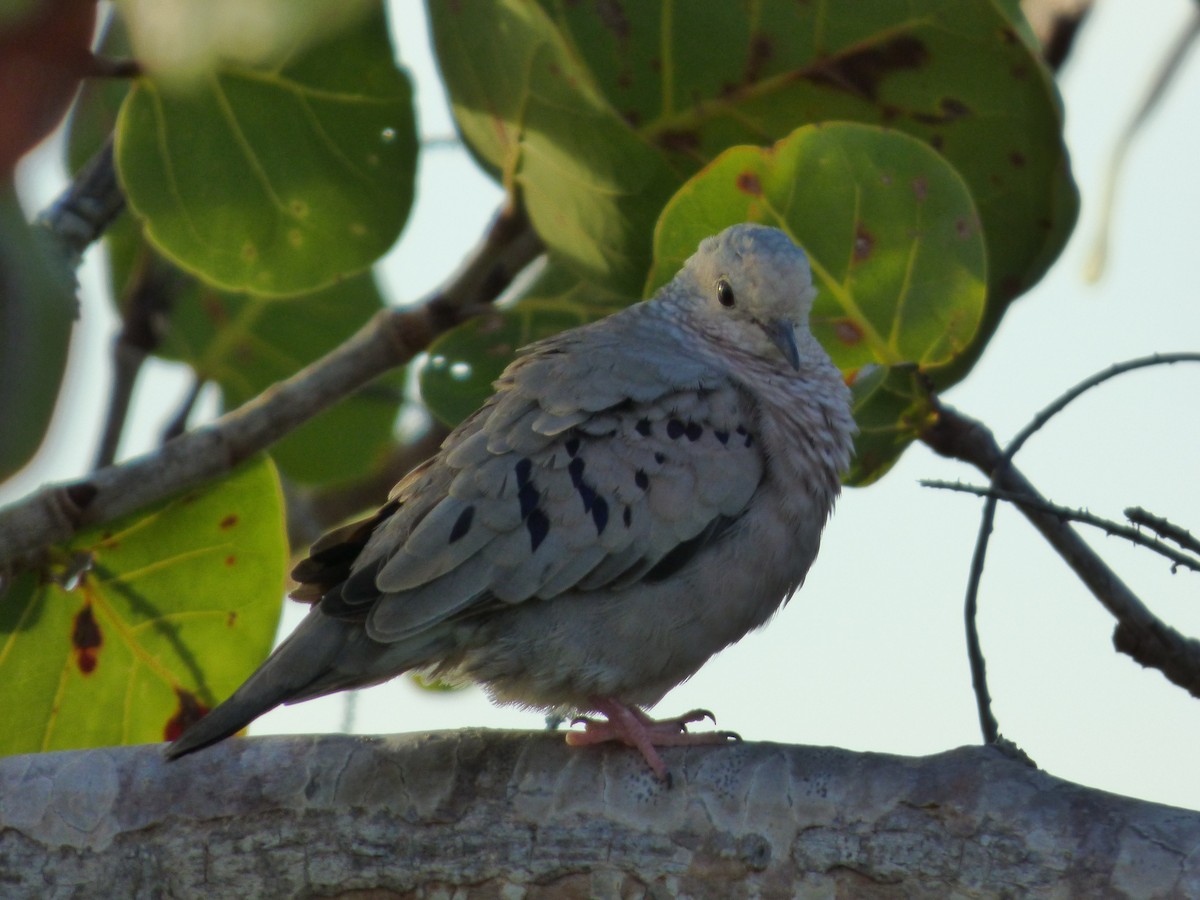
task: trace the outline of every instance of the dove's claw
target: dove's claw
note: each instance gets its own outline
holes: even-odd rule
[[[689,732],[686,725],[708,719],[715,723],[715,716],[708,710],[696,709],[675,718],[655,720],[639,708],[606,698],[592,698],[591,707],[605,716],[603,720],[580,716],[572,720],[572,725],[583,725],[584,730],[567,732],[566,737],[568,745],[579,746],[616,741],[638,749],[649,766],[659,779],[670,785],[670,776],[655,747],[718,744],[741,740],[739,736],[729,731],[705,732]]]

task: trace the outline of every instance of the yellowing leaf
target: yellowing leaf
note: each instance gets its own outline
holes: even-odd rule
[[[217,700],[228,695],[266,656],[275,635],[283,590],[287,550],[282,519],[282,498],[273,465],[263,458],[244,466],[223,481],[78,536],[53,552],[54,561],[41,576],[29,573],[18,579],[0,604],[0,704],[5,726],[0,731],[0,754],[159,741],[171,739]]]

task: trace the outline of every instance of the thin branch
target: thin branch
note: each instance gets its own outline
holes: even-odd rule
[[[107,141],[79,171],[65,190],[36,220],[36,224],[50,232],[55,238],[72,264],[77,266],[86,248],[101,236],[104,231],[124,208],[125,199],[116,176],[113,154],[113,139],[111,134]]]
[[[1133,523],[1150,529],[1161,537],[1174,542],[1184,549],[1200,554],[1200,541],[1189,532],[1166,519],[1155,515],[1140,507],[1131,507],[1124,510],[1124,515]]]
[[[1089,281],[1097,281],[1103,273],[1109,253],[1109,241],[1117,189],[1129,150],[1147,118],[1156,109],[1180,71],[1190,51],[1200,36],[1200,9],[1195,9],[1190,20],[1164,58],[1153,82],[1137,111],[1122,131],[1115,145],[1104,184],[1100,207],[1100,229],[1086,264],[1084,277]]]
[[[124,427],[137,378],[146,359],[161,343],[165,320],[185,279],[178,271],[154,257],[148,255],[135,274],[122,306],[122,329],[112,347],[114,380],[110,398],[110,403],[94,468],[100,469],[113,463]]]
[[[991,710],[990,694],[987,687],[985,663],[977,631],[978,592],[989,542],[994,526],[996,499],[989,496],[985,503],[969,574],[964,607],[969,662],[976,696],[981,728],[985,741],[992,744],[999,736],[999,726]],[[1080,382],[1038,413],[1005,448],[997,464],[987,473],[991,475],[990,490],[995,491],[1002,488],[1013,458],[1025,443],[1052,418],[1082,394],[1116,376],[1141,368],[1158,365],[1200,361],[1200,354],[1192,353],[1158,354],[1117,364]],[[1122,584],[1124,591],[1140,605],[1140,601]],[[995,443],[989,431],[987,437]],[[1200,678],[1200,670],[1195,677]]]
[[[67,540],[81,528],[112,519],[223,474],[248,457],[261,452],[302,423],[391,368],[408,362],[437,336],[494,301],[518,273],[542,252],[542,245],[521,210],[509,210],[497,217],[481,246],[444,288],[413,309],[380,311],[352,337],[318,361],[212,423],[174,439],[156,451],[101,470],[84,480],[48,487],[0,511],[0,571],[52,544]]]
[[[164,444],[184,434],[187,429],[187,423],[198,399],[201,391],[206,383],[206,380],[193,372],[188,391],[175,414],[163,429],[160,443]]]
[[[1145,666],[1159,669],[1169,680],[1200,699],[1200,641],[1183,636],[1157,618],[1073,529],[1054,515],[1030,505],[1019,507],[1027,518],[1119,623],[1113,637],[1115,647]],[[993,479],[994,486],[1036,502],[1045,501],[1032,485],[1005,457],[991,432],[984,425],[942,404],[935,424],[922,435],[922,441],[941,455],[968,462]]]
[[[1048,501],[1038,501],[1003,490],[994,490],[984,486],[940,480],[920,480],[921,486],[971,494],[982,497],[989,497],[1027,507],[1033,507],[1056,516],[1063,521],[1073,521],[1103,530],[1108,535],[1122,538],[1134,544],[1151,550],[1172,561],[1174,569],[1181,566],[1200,573],[1200,560],[1142,532],[1137,528],[1095,515],[1086,510],[1067,507]]]

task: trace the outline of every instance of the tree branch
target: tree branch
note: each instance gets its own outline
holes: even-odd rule
[[[1047,501],[1038,503],[1030,498],[1005,491],[965,483],[926,479],[919,482],[921,486],[971,494],[977,496],[1010,502],[1017,505],[1036,508],[1056,516],[1063,521],[1072,521],[1102,530],[1109,536],[1115,536],[1151,550],[1173,561],[1173,569],[1182,566],[1200,573],[1200,560],[1186,553],[1176,550],[1158,539],[1143,534],[1139,529],[1095,515],[1084,509],[1075,509]]]
[[[111,134],[99,151],[80,169],[66,189],[35,221],[53,235],[72,265],[77,266],[84,252],[104,231],[124,208],[125,199],[116,176],[113,154],[113,138]]]
[[[474,255],[443,289],[413,309],[382,311],[350,339],[310,366],[212,423],[167,442],[160,450],[97,471],[88,479],[46,488],[0,511],[0,572],[51,544],[67,540],[81,528],[105,522],[227,472],[243,460],[262,451],[302,423],[391,368],[408,362],[439,334],[470,317],[496,299],[519,272],[542,252],[542,245],[522,211],[506,211],[498,217]]]
[[[1186,637],[1159,620],[1072,528],[1055,515],[1037,508],[1046,501],[1020,472],[1005,457],[991,432],[980,423],[942,403],[935,424],[922,435],[922,440],[941,455],[968,462],[993,479],[992,486],[1033,502],[1019,507],[1022,512],[1118,622],[1113,639],[1115,648],[1132,657],[1144,666],[1158,669],[1172,682],[1200,699],[1200,641]]]
[[[1200,813],[1143,802],[1064,782],[988,747],[967,747],[922,759],[761,742],[663,751],[677,775],[673,789],[663,788],[626,747],[568,749],[559,734],[475,730],[389,737],[278,737],[234,740],[175,763],[165,763],[158,744],[0,758],[0,831],[7,897],[68,896],[101,885],[109,896],[280,896],[684,896],[699,898],[819,896],[990,896],[1001,887],[1017,896],[1200,896]]]

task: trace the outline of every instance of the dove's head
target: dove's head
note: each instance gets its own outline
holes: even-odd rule
[[[807,322],[815,292],[808,257],[782,230],[762,225],[745,223],[732,226],[714,236],[704,239],[678,275],[693,323],[720,344],[762,357],[786,362],[794,369],[801,367],[801,349],[811,340]]]

